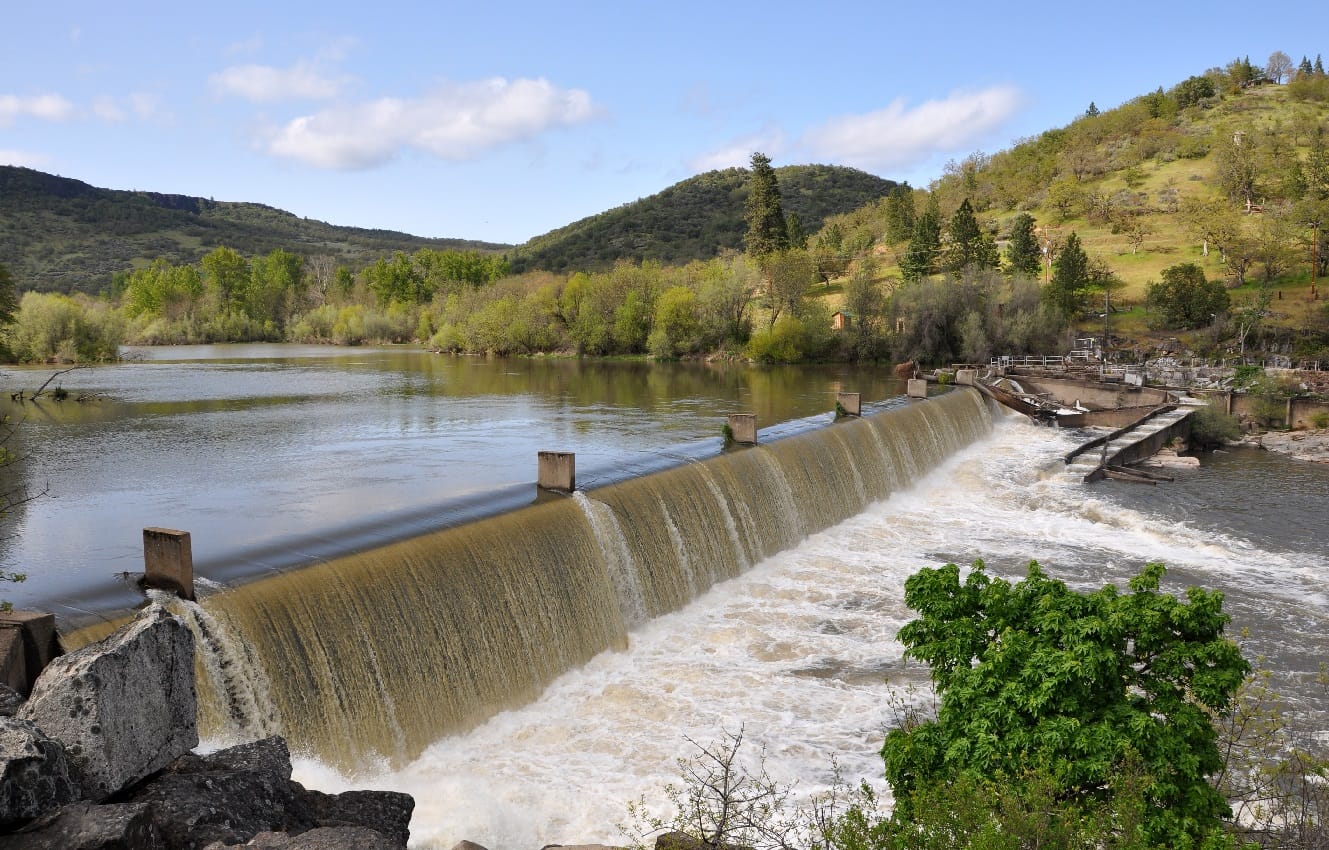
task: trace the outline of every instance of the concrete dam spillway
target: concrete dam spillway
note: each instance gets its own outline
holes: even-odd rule
[[[497,712],[533,701],[552,680],[604,651],[625,648],[630,631],[657,616],[677,610],[711,587],[902,489],[993,428],[989,404],[971,389],[940,396],[585,492],[544,500],[519,510],[242,584],[194,603],[172,602],[199,636],[200,726],[205,736],[222,740],[280,733],[297,749],[352,775],[372,764],[402,765],[438,739],[473,728]]]

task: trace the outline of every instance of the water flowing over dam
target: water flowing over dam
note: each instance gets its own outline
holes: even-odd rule
[[[987,402],[970,389],[920,402],[567,497],[548,499],[516,511],[244,584],[183,608],[200,634],[200,720],[205,734],[217,740],[280,732],[298,749],[350,773],[372,764],[403,764],[442,737],[471,729],[497,712],[532,701],[556,677],[604,651],[625,648],[630,631],[655,617],[679,609],[715,584],[902,489],[993,428]]]

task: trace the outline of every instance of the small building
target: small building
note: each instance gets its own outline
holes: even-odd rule
[[[832,329],[836,331],[846,330],[852,326],[853,314],[846,311],[837,311],[831,315]]]

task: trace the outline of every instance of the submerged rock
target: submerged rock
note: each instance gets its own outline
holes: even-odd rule
[[[72,778],[80,785],[82,798],[99,802],[169,764],[198,744],[192,635],[183,624],[160,607],[153,607],[109,638],[53,660],[36,682],[32,694],[17,714],[64,744]]]

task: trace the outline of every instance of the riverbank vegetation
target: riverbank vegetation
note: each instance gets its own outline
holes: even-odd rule
[[[97,295],[24,295],[7,341],[11,356],[24,360],[91,360],[112,355],[117,344],[282,340],[346,344],[414,342],[454,353],[746,358],[764,362],[825,359],[912,360],[928,365],[983,361],[996,354],[1063,353],[1077,337],[1098,336],[1112,355],[1136,361],[1161,351],[1237,359],[1268,354],[1329,363],[1329,312],[1316,280],[1329,272],[1329,79],[1313,62],[1285,64],[1277,53],[1262,67],[1241,58],[1110,109],[1091,108],[1071,122],[991,155],[976,153],[950,165],[926,190],[825,166],[774,166],[759,153],[750,168],[711,173],[517,246],[406,244],[356,238],[357,251],[317,248],[311,231],[259,250],[198,243],[192,260],[173,250],[119,269]],[[171,212],[226,220],[293,225],[285,218],[188,199],[138,194],[144,223]],[[12,262],[20,291],[48,288],[25,253]],[[758,237],[747,205],[754,197],[784,201]],[[63,203],[111,204],[118,199],[85,187]],[[24,172],[23,196],[37,199],[44,182]]]

